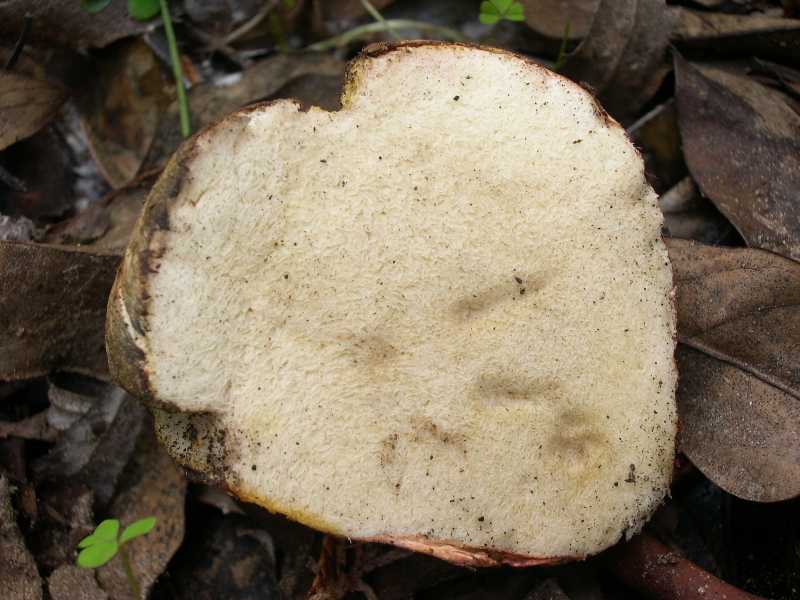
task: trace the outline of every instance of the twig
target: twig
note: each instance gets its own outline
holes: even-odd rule
[[[354,28],[331,38],[310,45],[306,49],[310,51],[324,51],[342,47],[374,33],[383,32],[392,29],[416,29],[428,33],[436,34],[457,41],[462,41],[463,37],[460,33],[450,28],[419,21],[402,19],[394,19],[371,23]]]
[[[690,561],[672,551],[649,534],[643,533],[609,551],[606,556],[606,565],[615,577],[630,587],[640,592],[647,598],[654,600],[707,600],[711,598],[724,598],[728,600],[765,600],[761,597],[751,594],[728,584],[712,575]]]
[[[122,563],[131,591],[132,595],[135,600],[139,600],[141,597],[141,590],[132,570],[127,552],[124,544],[120,544],[118,550]]]
[[[189,110],[185,89],[181,64],[181,59],[178,51],[177,44],[168,7],[166,0],[159,0],[160,2],[162,20],[169,48],[171,61],[176,85],[179,107],[181,132],[184,138],[188,137],[191,133]]]
[[[370,15],[376,22],[386,24],[384,17],[380,13],[369,0],[361,0],[361,4]],[[401,39],[393,27],[388,27],[388,32],[396,41]]]
[[[265,3],[256,15],[226,36],[224,39],[224,44],[229,45],[233,43],[249,32],[260,24],[278,4],[279,0],[273,0],[270,2]]]
[[[25,44],[28,35],[30,31],[32,19],[30,15],[26,14],[24,18],[23,28],[14,46],[12,53],[6,63],[5,70],[11,70],[15,65],[20,56]]]

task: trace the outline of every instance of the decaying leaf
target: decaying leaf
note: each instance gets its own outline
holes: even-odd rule
[[[16,518],[11,502],[11,494],[9,480],[5,477],[0,475],[0,589],[4,598],[11,600],[38,600],[42,598],[42,583],[35,563],[25,544],[17,525]]]
[[[327,109],[338,103],[345,63],[329,55],[320,56],[316,54],[280,54],[260,62],[222,84],[204,83],[193,87],[188,94],[194,120],[193,126],[198,129],[205,127],[243,106],[259,101],[272,98],[283,89],[295,83],[290,92],[302,102],[317,102]],[[149,153],[142,168],[142,173],[161,168],[182,141],[179,129],[178,108],[174,102],[163,116]],[[326,85],[331,96],[324,101],[320,98],[318,87],[310,84],[313,79]],[[330,86],[331,77],[338,80],[338,86]],[[301,78],[306,85],[296,85]],[[307,92],[310,96],[304,97],[302,92]]]
[[[677,21],[672,37],[674,42],[682,51],[703,53],[704,57],[715,56],[725,57],[738,56],[754,56],[793,63],[800,62],[800,20],[760,14],[729,14],[721,12],[698,11],[676,6]]]
[[[0,240],[5,241],[29,241],[34,237],[35,228],[34,223],[25,217],[12,218],[4,215],[0,215]]]
[[[93,155],[106,179],[114,189],[127,183],[137,174],[156,132],[161,115],[174,99],[174,85],[149,46],[140,39],[122,41],[107,50],[96,62],[98,72],[92,80],[92,84],[80,98],[78,105]]]
[[[52,83],[7,71],[0,71],[0,150],[34,133],[47,123],[67,98],[64,90]]]
[[[120,258],[115,255],[81,249],[19,242],[0,242],[0,336],[4,341],[0,356],[0,379],[12,380],[34,377],[57,369],[95,375],[101,378],[108,378],[104,342],[104,331],[106,303]]]
[[[770,250],[800,261],[800,221],[797,217],[797,191],[800,187],[800,117],[787,102],[787,97],[779,91],[767,87],[741,73],[710,66],[690,63],[676,54],[675,63],[679,120],[685,157],[692,175],[702,191],[732,223],[750,246]]]
[[[631,119],[645,103],[655,94],[668,70],[667,61],[667,49],[673,22],[672,13],[668,12],[664,0],[602,0],[596,11],[594,20],[584,41],[568,58],[562,72],[573,80],[587,84],[595,91],[604,107],[614,116],[624,122]]]
[[[800,265],[777,255],[757,250],[713,247],[671,239],[668,245],[677,287],[678,330],[680,339],[678,404],[682,423],[680,438],[682,450],[708,477],[727,491],[742,498],[761,501],[776,501],[800,495]]]
[[[367,12],[361,0],[313,0],[313,10],[316,16],[324,21],[339,20],[351,20],[366,15]],[[371,3],[376,9],[381,10],[390,4],[395,0],[371,0]]]
[[[520,0],[525,8],[525,19],[527,24],[537,32],[551,38],[562,39],[565,33],[565,26],[569,25],[569,39],[577,39],[585,37],[588,32],[601,0]]]
[[[145,517],[154,516],[157,523],[152,531],[128,545],[127,550],[131,564],[142,590],[142,598],[146,598],[155,581],[159,577],[182,542],[184,534],[184,511],[186,482],[182,473],[156,441],[152,426],[145,426],[138,440],[132,463],[128,467],[122,489],[113,500],[109,512],[126,525]],[[130,594],[126,576],[120,561],[113,561],[99,572],[98,578],[103,589],[113,598],[122,598]]]
[[[101,47],[121,38],[141,33],[153,27],[152,24],[140,22],[128,17],[126,2],[114,1],[103,11],[91,14],[83,8],[78,0],[6,0],[0,3],[0,39],[17,39],[24,26],[26,16],[30,16],[31,24],[27,38],[31,43],[68,46],[74,48]]]
[[[526,596],[524,600],[570,600],[570,599],[563,590],[555,579],[547,579],[540,584]]]

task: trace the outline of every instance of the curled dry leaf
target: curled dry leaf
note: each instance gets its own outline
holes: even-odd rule
[[[672,38],[677,47],[686,52],[702,52],[704,56],[717,56],[729,58],[733,56],[757,56],[791,63],[800,61],[800,20],[754,13],[748,15],[706,11],[698,11],[676,6],[676,23]]]
[[[142,590],[142,598],[146,598],[156,580],[164,570],[182,542],[184,534],[184,511],[186,482],[182,473],[156,441],[151,426],[145,426],[138,440],[132,463],[128,466],[123,488],[114,499],[108,513],[113,514],[125,525],[145,517],[154,516],[157,524],[147,535],[139,538],[127,547],[129,558]],[[111,561],[98,575],[101,586],[113,598],[127,597],[130,592],[121,561]]]
[[[672,239],[668,246],[677,288],[678,328],[680,342],[678,405],[682,423],[680,442],[682,450],[704,474],[727,491],[742,498],[759,501],[777,501],[800,495],[800,320],[800,265],[771,253],[748,249],[716,248]]]
[[[7,71],[0,71],[0,150],[36,132],[50,120],[66,99],[66,94],[64,90],[52,83]]]
[[[657,193],[661,194],[675,185],[685,176],[688,171],[683,158],[677,118],[677,112],[673,99],[659,105],[638,119],[628,129],[628,133],[637,147],[643,153],[646,177]]]
[[[642,106],[655,94],[668,70],[667,51],[673,19],[663,0],[602,0],[586,37],[574,53],[569,55],[561,72],[576,81],[588,84],[597,95],[605,108],[614,116],[624,122],[634,117]]]
[[[161,115],[167,108],[174,98],[174,83],[166,76],[165,71],[149,46],[141,39],[123,41],[107,49],[97,61],[97,72],[86,92],[79,98],[78,107],[93,155],[106,179],[113,188],[117,188],[129,182],[137,174],[156,132]]]
[[[0,475],[0,589],[2,589],[3,597],[9,600],[38,600],[42,598],[42,583],[34,560],[27,548],[17,525],[16,517],[11,502],[11,493],[8,479]]]
[[[677,104],[685,157],[692,175],[702,191],[732,223],[750,246],[770,250],[800,261],[800,221],[797,217],[797,191],[800,187],[800,115],[792,109],[783,93],[765,86],[741,73],[710,66],[689,63],[676,53],[675,58]]]
[[[694,240],[709,244],[718,244],[734,230],[730,224],[709,201],[701,196],[697,187],[691,177],[687,176],[663,194],[659,199],[659,205],[664,215],[664,225],[668,235],[677,238]]]
[[[103,379],[108,377],[104,340],[106,303],[120,258],[116,255],[79,249],[19,242],[0,242],[0,336],[4,341],[0,356],[0,380],[23,379],[45,374],[58,369],[94,375]]]
[[[121,38],[142,33],[153,27],[151,24],[140,22],[128,17],[126,2],[114,1],[105,9],[92,15],[82,7],[78,0],[7,0],[0,3],[0,39],[16,39],[23,29],[26,16],[31,17],[31,25],[27,40],[35,44],[65,46],[74,48],[101,47]]]

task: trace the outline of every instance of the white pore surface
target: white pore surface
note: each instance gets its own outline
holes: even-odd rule
[[[340,112],[302,111],[293,102],[282,101],[233,118],[202,136],[162,244],[167,249],[153,278],[148,350],[151,377],[160,399],[185,410],[214,412],[226,424],[237,492],[311,525],[352,537],[409,536],[538,556],[578,556],[596,552],[640,527],[668,490],[676,429],[670,267],[660,236],[661,218],[639,157],[619,126],[596,115],[590,96],[565,79],[508,55],[470,48],[422,46],[362,59]]]

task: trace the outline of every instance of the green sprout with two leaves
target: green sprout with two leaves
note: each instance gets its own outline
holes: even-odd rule
[[[104,565],[119,554],[133,597],[137,599],[141,597],[140,587],[132,569],[126,549],[126,545],[135,538],[145,535],[152,530],[156,522],[156,518],[151,516],[136,521],[127,526],[119,535],[120,525],[119,519],[107,519],[101,522],[90,535],[81,540],[78,545],[80,552],[76,561],[79,567],[94,569]]]
[[[166,35],[175,82],[179,107],[181,134],[187,138],[191,133],[189,110],[188,102],[184,85],[182,67],[171,17],[169,11],[167,0],[128,0],[128,13],[130,17],[139,21],[149,21],[160,14]],[[93,14],[101,11],[108,7],[112,0],[80,0],[82,7],[88,12]]]

